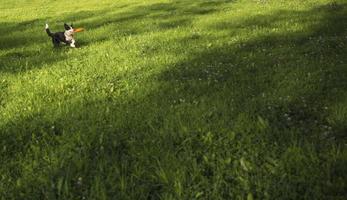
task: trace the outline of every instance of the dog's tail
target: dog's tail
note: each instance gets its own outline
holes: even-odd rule
[[[53,37],[53,33],[49,30],[49,27],[47,23],[45,27],[46,33],[49,35],[47,36]]]

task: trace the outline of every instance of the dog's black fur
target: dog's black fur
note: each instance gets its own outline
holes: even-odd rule
[[[73,25],[69,25],[65,23],[64,24],[65,31],[63,32],[58,32],[52,33],[49,28],[47,23],[46,26],[46,33],[52,38],[52,42],[55,47],[59,46],[60,43],[64,43],[71,46],[71,47],[75,47],[75,41],[73,37],[74,32]]]

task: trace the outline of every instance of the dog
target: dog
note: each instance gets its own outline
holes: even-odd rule
[[[58,47],[60,43],[64,43],[67,45],[71,45],[69,46],[73,48],[77,47],[75,45],[74,33],[75,33],[72,23],[71,25],[69,25],[65,23],[64,24],[65,31],[63,32],[58,32],[52,33],[49,28],[48,24],[46,24],[45,29],[48,36],[52,38],[52,42],[54,46],[54,47]]]

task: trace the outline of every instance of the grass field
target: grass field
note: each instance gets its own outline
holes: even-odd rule
[[[0,200],[19,199],[190,199],[277,199],[347,199],[347,5],[346,1],[318,0],[136,0],[88,0],[0,0]],[[52,31],[62,31],[64,21],[85,28],[85,32],[76,34],[78,48],[74,49],[65,46],[54,48],[44,30],[47,21]]]

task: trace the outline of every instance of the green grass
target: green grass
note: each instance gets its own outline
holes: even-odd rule
[[[0,0],[0,199],[223,199],[346,199],[347,193],[347,5],[344,1],[318,0],[275,0],[194,0],[148,0],[90,1],[74,0]],[[62,30],[62,22],[73,22],[76,27],[84,27],[86,31],[75,35],[79,48],[62,47],[54,49],[44,30],[45,21],[49,23],[52,31]]]

